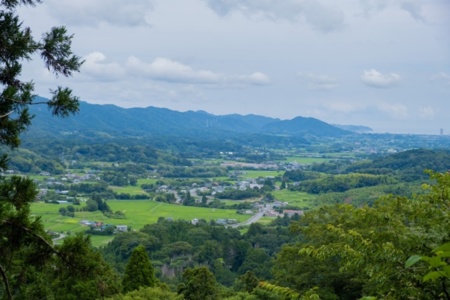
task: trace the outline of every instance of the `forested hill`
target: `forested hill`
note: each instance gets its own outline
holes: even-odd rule
[[[209,136],[216,137],[221,136],[225,137],[240,134],[263,134],[293,136],[299,136],[336,137],[351,134],[351,132],[341,129],[316,119],[299,117],[287,121],[268,117],[253,115],[241,115],[235,114],[219,116],[200,111],[179,112],[163,108],[150,107],[144,108],[123,108],[113,105],[99,105],[80,102],[80,114],[66,119],[53,118],[44,106],[33,106],[31,112],[35,116],[30,134],[37,135],[42,134],[49,135],[71,134],[88,135],[137,136],[159,135],[174,136]]]

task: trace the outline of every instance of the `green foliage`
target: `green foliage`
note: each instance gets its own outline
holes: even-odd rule
[[[417,272],[404,266],[404,262],[413,254],[428,252],[430,246],[441,244],[449,240],[450,224],[450,174],[431,173],[430,177],[437,182],[433,185],[425,186],[427,193],[411,199],[392,196],[386,196],[376,202],[373,207],[355,207],[348,205],[340,205],[325,207],[308,213],[291,227],[294,233],[300,234],[304,243],[284,246],[275,263],[275,277],[278,282],[294,287],[297,282],[294,276],[304,278],[302,291],[320,285],[319,295],[328,285],[328,290],[341,298],[349,290],[360,291],[359,297],[367,295],[397,299],[408,298],[433,299],[440,293],[439,285],[430,281],[422,283]],[[333,273],[343,279],[339,284],[335,281],[323,282]],[[292,264],[296,252],[300,254]]]
[[[120,294],[114,296],[110,298],[106,298],[105,300],[181,300],[182,297],[171,291],[166,288],[157,286],[153,287],[142,287],[136,290],[129,292],[124,295]]]
[[[178,288],[178,293],[183,295],[184,299],[189,300],[196,300],[200,299],[207,300],[214,300],[218,299],[219,292],[217,284],[213,274],[205,267],[196,267],[198,268],[188,269],[183,273],[182,278],[182,282]]]
[[[126,292],[136,290],[142,287],[152,287],[156,285],[156,280],[153,267],[144,246],[138,245],[133,251],[126,267],[122,283],[123,291]]]
[[[357,174],[348,174],[344,175],[329,175],[325,177],[319,179],[303,181],[298,187],[291,187],[292,190],[299,190],[315,194],[323,193],[336,192],[344,192],[353,189],[372,186],[389,183],[393,183],[393,179],[383,175]]]
[[[26,274],[29,272],[34,272],[34,268],[41,268],[44,262],[50,258],[53,251],[49,237],[45,234],[43,226],[39,218],[30,217],[30,202],[34,200],[37,194],[36,186],[31,179],[14,176],[9,178],[0,177],[0,272],[2,279],[3,289],[5,298],[11,299],[14,290],[23,283],[19,274]]]
[[[255,274],[251,271],[247,271],[244,275],[239,276],[239,277],[237,281],[237,289],[251,293],[259,284],[259,281]]]
[[[356,163],[346,168],[345,172],[352,172],[376,174],[390,174],[397,175],[402,182],[409,182],[421,179],[426,179],[426,175],[423,174],[423,170],[428,169],[434,170],[436,172],[445,172],[450,169],[450,151],[444,150],[414,149],[397,153],[384,157],[377,158],[372,161]]]
[[[112,270],[110,266],[105,262],[99,252],[93,249],[90,244],[89,236],[84,236],[81,234],[77,234],[65,238],[63,244],[56,247],[61,259],[48,266],[48,281],[51,285],[52,296],[56,299],[97,299],[113,295],[120,291],[119,281],[116,274]]]
[[[78,98],[73,96],[69,89],[59,87],[52,92],[53,96],[51,100],[43,102],[38,101],[33,96],[34,82],[22,82],[20,78],[22,67],[21,63],[25,60],[30,60],[33,54],[40,53],[46,67],[56,75],[71,76],[73,72],[78,72],[82,63],[81,59],[72,53],[71,48],[72,36],[68,35],[64,27],[54,27],[48,32],[44,34],[41,41],[34,41],[29,27],[24,28],[15,11],[16,6],[23,4],[33,5],[41,1],[19,1],[2,2],[3,8],[0,12],[0,27],[2,31],[0,42],[2,46],[0,64],[0,82],[3,88],[0,98],[0,144],[16,147],[20,144],[19,136],[31,123],[31,116],[28,110],[29,105],[45,103],[49,108],[53,115],[65,117],[78,111]]]
[[[410,268],[420,261],[424,261],[428,266],[428,273],[425,274],[422,279],[423,282],[432,281],[440,281],[440,284],[442,291],[438,296],[444,298],[450,299],[450,295],[448,290],[448,286],[450,278],[450,265],[448,261],[450,254],[450,243],[446,243],[432,250],[433,256],[418,255],[414,255],[408,258],[405,264],[405,268]]]
[[[217,193],[215,197],[219,199],[225,199],[240,200],[259,197],[261,195],[261,191],[258,189],[251,189],[249,188],[245,190],[233,189],[228,189],[223,192],[219,193]]]
[[[263,289],[271,292],[275,294],[275,295],[279,295],[281,299],[286,300],[320,300],[319,296],[316,292],[316,288],[310,290],[301,295],[295,291],[291,289],[284,287],[279,286],[265,282],[260,282],[259,287]]]

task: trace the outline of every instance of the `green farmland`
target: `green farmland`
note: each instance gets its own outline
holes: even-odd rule
[[[257,170],[245,170],[245,174],[241,175],[242,177],[247,178],[256,178],[263,177],[261,178],[270,177],[282,176],[284,172],[280,171],[275,171]]]
[[[41,202],[32,204],[31,209],[33,215],[41,217],[46,229],[57,232],[65,232],[69,231],[74,232],[83,231],[88,229],[84,226],[78,224],[82,220],[98,221],[110,224],[117,225],[123,224],[135,229],[141,229],[145,224],[156,223],[159,217],[177,219],[191,220],[195,218],[200,219],[204,219],[208,221],[220,219],[235,219],[239,221],[245,221],[249,216],[237,214],[235,210],[229,209],[215,209],[198,207],[184,206],[145,200],[111,200],[107,203],[113,211],[121,211],[125,213],[126,219],[114,219],[105,217],[101,212],[75,212],[75,218],[62,216],[58,213],[59,207],[65,207],[66,205],[51,204]]]
[[[278,190],[273,192],[274,197],[278,200],[284,202],[288,202],[289,204],[290,205],[297,206],[304,209],[305,208],[311,208],[315,207],[314,198],[315,200],[316,196],[304,192],[300,192],[290,191],[285,189],[283,190]]]
[[[308,164],[321,163],[326,162],[330,160],[330,158],[316,157],[306,157],[296,156],[292,156],[290,157],[286,157],[286,161],[289,162],[296,162],[302,164]]]

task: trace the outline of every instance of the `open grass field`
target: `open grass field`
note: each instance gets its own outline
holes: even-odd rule
[[[75,218],[62,216],[58,213],[59,207],[65,207],[65,205],[50,204],[41,202],[31,204],[31,213],[36,216],[41,216],[46,229],[58,232],[73,232],[84,231],[88,228],[78,224],[82,220],[100,221],[108,224],[119,225],[127,225],[134,229],[139,229],[147,224],[156,223],[159,217],[178,219],[191,220],[195,218],[208,220],[227,219],[235,219],[239,221],[243,221],[249,218],[249,216],[237,214],[235,210],[229,209],[216,209],[186,206],[143,200],[112,200],[107,203],[113,211],[122,211],[126,214],[126,219],[113,219],[105,217],[101,212],[75,212]]]
[[[139,187],[143,184],[157,184],[155,183],[159,180],[156,178],[141,178],[137,180],[137,186]]]
[[[256,202],[261,200],[261,198],[248,198],[250,199],[239,200],[235,200],[221,199],[220,202],[221,202],[228,206],[232,205],[246,202],[250,202],[251,203]]]
[[[290,206],[291,205],[297,206],[301,208],[311,208],[315,207],[314,200],[316,196],[303,192],[299,192],[291,191],[285,189],[283,190],[278,190],[273,192],[274,197],[279,200],[283,202],[288,202]]]
[[[260,223],[263,225],[271,225],[269,224],[277,218],[275,217],[263,217],[257,222]]]
[[[291,157],[286,157],[286,161],[289,162],[296,162],[302,164],[306,164],[321,163],[326,162],[330,160],[329,158],[313,157],[309,157],[293,156],[289,156]]]
[[[120,187],[118,186],[110,186],[111,190],[112,190],[116,193],[121,194],[121,193],[133,195],[137,195],[146,194],[146,193],[139,185],[133,186],[129,185],[127,186]]]
[[[247,178],[256,178],[263,177],[261,178],[270,177],[275,177],[281,175],[283,175],[284,171],[274,171],[256,170],[245,170],[246,174],[241,175],[242,177]]]
[[[91,235],[91,244],[95,247],[105,246],[115,237],[113,236],[107,236]]]

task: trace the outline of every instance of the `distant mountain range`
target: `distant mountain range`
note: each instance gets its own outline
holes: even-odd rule
[[[30,135],[50,135],[54,136],[72,134],[83,136],[136,136],[155,136],[159,135],[172,136],[190,136],[205,137],[230,136],[254,134],[296,136],[337,137],[352,134],[351,127],[340,127],[331,125],[314,118],[297,117],[290,120],[285,120],[255,115],[242,115],[234,114],[218,116],[202,111],[192,111],[182,112],[161,108],[152,107],[142,108],[123,108],[113,105],[99,105],[80,102],[80,114],[63,119],[52,116],[45,106],[31,106],[31,113],[35,115],[28,133]]]

